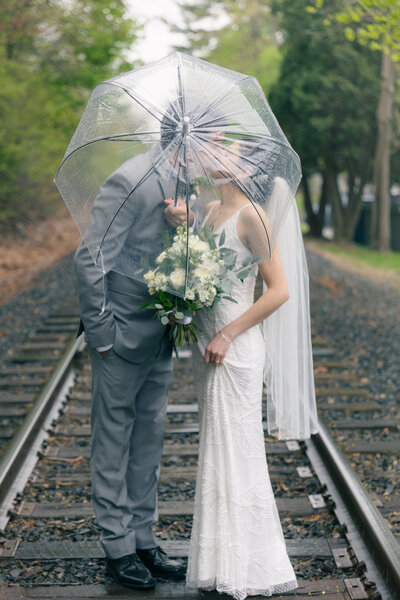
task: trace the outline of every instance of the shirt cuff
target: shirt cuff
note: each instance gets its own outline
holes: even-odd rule
[[[107,351],[113,347],[113,344],[110,344],[106,346],[101,346],[96,348],[97,351],[99,352],[103,352]]]

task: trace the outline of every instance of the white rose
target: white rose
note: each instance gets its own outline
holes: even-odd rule
[[[149,283],[154,281],[155,277],[155,272],[153,271],[149,271],[144,275],[144,279]]]
[[[209,299],[209,295],[207,291],[205,290],[200,290],[199,294],[199,298],[201,303],[206,303]]]
[[[220,265],[216,262],[213,260],[203,260],[202,264],[200,268],[204,268],[203,269],[208,271],[210,277],[211,276],[220,272]]]
[[[166,252],[164,251],[157,257],[156,262],[158,264],[162,263],[163,261],[167,256]]]
[[[203,241],[197,236],[193,236],[190,240],[190,247],[193,251],[197,251],[206,252],[209,248],[207,243]]]
[[[202,281],[210,279],[212,274],[208,268],[204,268],[203,266],[198,266],[200,267],[195,268],[193,272],[193,275]]]
[[[195,299],[195,293],[193,289],[189,288],[186,291],[186,298],[191,301]]]
[[[213,302],[216,295],[216,291],[215,287],[212,287],[209,291],[209,298],[208,305],[211,306],[212,302]]]
[[[177,268],[176,270],[172,272],[169,276],[171,283],[175,290],[183,287],[185,282],[185,270],[181,268]]]
[[[154,281],[154,285],[158,288],[156,289],[162,289],[160,290],[166,289],[167,283],[167,277],[162,273],[156,273]]]
[[[169,253],[168,253],[171,258],[174,258],[180,256],[181,252],[186,249],[186,244],[182,241],[177,241],[176,243],[175,241],[169,250]]]

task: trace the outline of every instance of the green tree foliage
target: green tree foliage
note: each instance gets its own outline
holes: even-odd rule
[[[126,50],[134,43],[139,28],[134,21],[126,18],[123,0],[73,0],[66,2],[59,0],[2,0],[0,7],[0,158],[0,224],[41,213],[49,209],[55,198],[59,202],[58,194],[52,179],[92,89],[99,82],[133,66],[124,60]]]
[[[189,3],[181,3],[181,9],[185,25],[179,28],[174,25],[170,24],[171,29],[185,33],[188,40],[188,45],[179,49],[194,52],[209,61],[230,69],[256,77],[266,94],[278,76],[281,57],[278,45],[273,35],[273,20],[268,3],[261,3],[257,0],[195,0]],[[219,22],[222,13],[225,18],[225,24],[216,28],[211,27],[212,21]]]
[[[284,55],[279,79],[271,90],[270,100],[272,108],[294,147],[300,155],[303,167],[303,188],[308,220],[312,234],[320,236],[326,205],[330,203],[336,239],[352,239],[361,208],[361,197],[363,186],[371,178],[375,131],[374,113],[378,94],[379,72],[376,57],[371,51],[347,40],[343,25],[337,22],[334,27],[326,28],[324,18],[306,11],[307,0],[272,0],[273,11],[280,17],[280,23],[285,39],[283,46]],[[322,173],[323,181],[317,212],[313,209],[308,184],[309,176],[316,172]],[[348,186],[348,204],[343,203],[338,187],[338,173],[346,174]],[[335,1],[336,5],[340,6],[339,0]]]
[[[381,78],[380,95],[376,110],[377,132],[374,165],[374,175],[375,199],[372,212],[370,236],[370,242],[373,248],[378,249],[383,252],[390,250],[390,219],[391,215],[390,204],[390,172],[392,133],[395,91],[395,64],[400,61],[400,3],[396,0],[344,0],[342,10],[337,10],[323,0],[315,0],[314,4],[307,7],[309,13],[326,13],[325,22],[329,26],[334,19],[344,24],[347,38],[351,41],[357,40],[361,44],[381,53]]]
[[[377,50],[391,55],[392,60],[396,62],[400,60],[400,5],[398,0],[358,0],[345,0],[345,10],[339,11],[336,16],[337,20],[347,25],[346,32],[348,39],[352,41],[357,38],[360,43],[368,46],[373,50]],[[322,9],[323,3],[324,2],[318,1]],[[355,25],[355,28],[350,25]]]
[[[400,3],[396,0],[381,0],[377,2],[370,0],[346,1],[346,10],[337,14],[337,19],[348,25],[346,32],[349,39],[358,39],[360,43],[367,45],[373,50],[381,52],[381,91],[376,115],[378,126],[378,131],[375,154],[374,173],[375,198],[371,218],[370,241],[372,247],[383,252],[390,251],[391,214],[390,201],[390,172],[392,137],[392,129],[394,116],[395,80],[395,63],[400,62]]]

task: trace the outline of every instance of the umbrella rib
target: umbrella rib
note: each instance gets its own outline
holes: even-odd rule
[[[188,176],[187,157],[187,139],[185,133],[181,139],[181,143],[178,149],[178,151],[183,147],[183,161],[185,169],[185,179],[186,223],[187,224],[186,231],[186,250],[185,273],[185,278],[183,294],[185,300],[186,296],[189,262],[189,209],[188,211],[189,203],[189,190],[190,188]],[[180,54],[178,54],[177,69],[178,81],[180,97],[180,102],[182,110],[182,118],[185,117],[186,108],[183,82],[182,77],[182,59]],[[179,178],[180,172],[182,169],[182,163],[180,160],[179,165],[175,194],[175,199],[174,206],[178,205],[177,204]]]
[[[257,163],[253,161],[248,157],[246,157],[242,155],[238,152],[234,152],[229,148],[231,147],[227,147],[225,151],[229,153],[233,156],[236,156],[242,159],[247,161],[250,164],[255,167],[259,167],[259,163]],[[205,142],[205,143],[213,145],[219,148],[220,144],[211,139],[212,140],[206,139],[201,135],[197,136]]]
[[[222,115],[211,120],[212,121],[207,121],[203,123],[200,125],[200,129],[210,123],[214,123],[226,118],[227,116],[230,118],[239,115],[246,114],[250,112],[254,112],[253,108],[250,109],[237,111],[232,113],[229,113],[229,115]]]
[[[107,228],[101,241],[97,255],[98,257],[105,239],[109,230],[117,216],[120,211],[134,191],[146,180],[154,168],[155,169],[157,167],[158,163],[162,162],[161,159],[167,160],[163,153],[151,166],[129,193],[118,209],[114,215]],[[97,257],[96,260],[97,263]]]
[[[178,195],[178,190],[180,178],[180,174],[182,167],[182,163],[179,159],[179,165],[177,173],[176,184],[175,188],[174,207],[178,206],[177,205]],[[182,147],[182,140],[181,138],[179,145],[176,150],[176,159],[173,166],[176,168],[176,164],[178,160],[180,151]],[[186,162],[185,160],[184,158],[184,162]]]
[[[159,110],[156,106],[151,103],[144,100],[138,95],[134,96],[129,90],[121,85],[115,83],[107,82],[103,82],[104,85],[110,85],[121,89],[131,98],[143,108],[157,120],[161,123],[163,116],[164,116],[161,110]],[[156,116],[150,109],[150,108],[161,115],[161,118]],[[177,125],[177,123],[179,122],[175,121]],[[170,119],[173,120],[175,119]]]
[[[185,115],[185,111],[186,107],[185,104],[184,91],[183,86],[181,69],[182,65],[182,60],[180,55],[178,55],[177,68],[178,83],[180,96],[181,100],[180,102],[182,110],[182,117],[186,116]]]
[[[184,146],[184,162],[186,166],[185,196],[186,208],[186,248],[185,271],[185,278],[183,294],[185,300],[186,298],[187,284],[189,268],[189,195],[190,187],[188,174],[187,159],[187,155],[186,136],[183,142]]]
[[[104,141],[114,141],[129,142],[130,140],[117,139],[116,136],[107,136],[95,139],[83,144],[76,148],[67,155],[63,159],[56,173],[55,178],[56,178],[61,168],[68,159],[76,152],[92,144],[98,143]],[[131,136],[138,135],[145,135],[152,134],[153,132],[145,132],[136,134],[132,133],[128,134],[123,134],[117,137]],[[160,132],[154,132],[155,134]],[[137,140],[132,140],[135,141]]]
[[[244,159],[251,165],[261,170],[264,174],[268,175],[268,171],[265,170],[260,162],[256,162],[249,157],[245,157],[243,156],[239,153],[232,152],[232,151],[229,146],[225,150],[235,156],[237,156]],[[211,139],[205,139],[200,133],[197,137],[201,139],[208,144],[213,145],[219,147],[218,143]],[[296,153],[294,153],[296,158],[298,158]],[[276,138],[272,138],[270,139],[274,139]],[[279,142],[279,140],[275,141]],[[285,144],[284,147],[286,147]]]
[[[197,122],[213,107],[228,95],[231,91],[238,83],[238,81],[235,81],[231,86],[229,86],[227,90],[225,90],[223,94],[218,97],[210,104],[207,107],[201,114],[199,117],[197,117],[195,122]],[[246,76],[239,80],[239,81],[243,81],[247,79],[254,79],[254,78],[250,76]]]
[[[243,136],[248,137],[253,137],[257,139],[263,140],[264,139],[275,143],[291,151],[295,158],[296,158],[299,163],[300,159],[298,155],[290,145],[286,142],[272,136],[264,134],[249,133],[245,132],[247,133],[243,133]],[[238,136],[242,135],[236,131],[229,130],[224,128],[224,133]],[[208,133],[206,132],[202,132],[201,128],[196,128],[196,134],[203,133]],[[213,140],[204,140],[209,143],[218,144]],[[241,138],[237,137],[238,141],[241,141]],[[201,137],[201,135],[198,136]]]

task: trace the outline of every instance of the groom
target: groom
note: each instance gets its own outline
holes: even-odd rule
[[[168,329],[155,318],[152,310],[140,310],[141,302],[150,300],[146,285],[141,281],[121,274],[107,267],[125,260],[124,253],[129,247],[130,257],[154,254],[157,238],[168,226],[174,228],[186,221],[186,207],[182,199],[174,208],[175,184],[152,169],[155,153],[151,151],[126,162],[105,181],[93,205],[88,230],[95,230],[101,219],[109,217],[110,206],[120,206],[128,195],[130,201],[125,203],[126,212],[116,219],[103,246],[105,276],[93,260],[84,242],[77,249],[74,262],[81,313],[80,332],[84,330],[92,366],[92,407],[91,411],[92,445],[91,455],[92,497],[97,522],[101,530],[100,539],[106,555],[106,573],[121,585],[136,589],[155,587],[154,576],[175,578],[185,576],[185,567],[176,561],[171,560],[158,545],[152,527],[157,519],[157,491],[167,406],[167,396],[172,366],[172,351]],[[137,182],[148,170],[153,172],[137,186]]]

